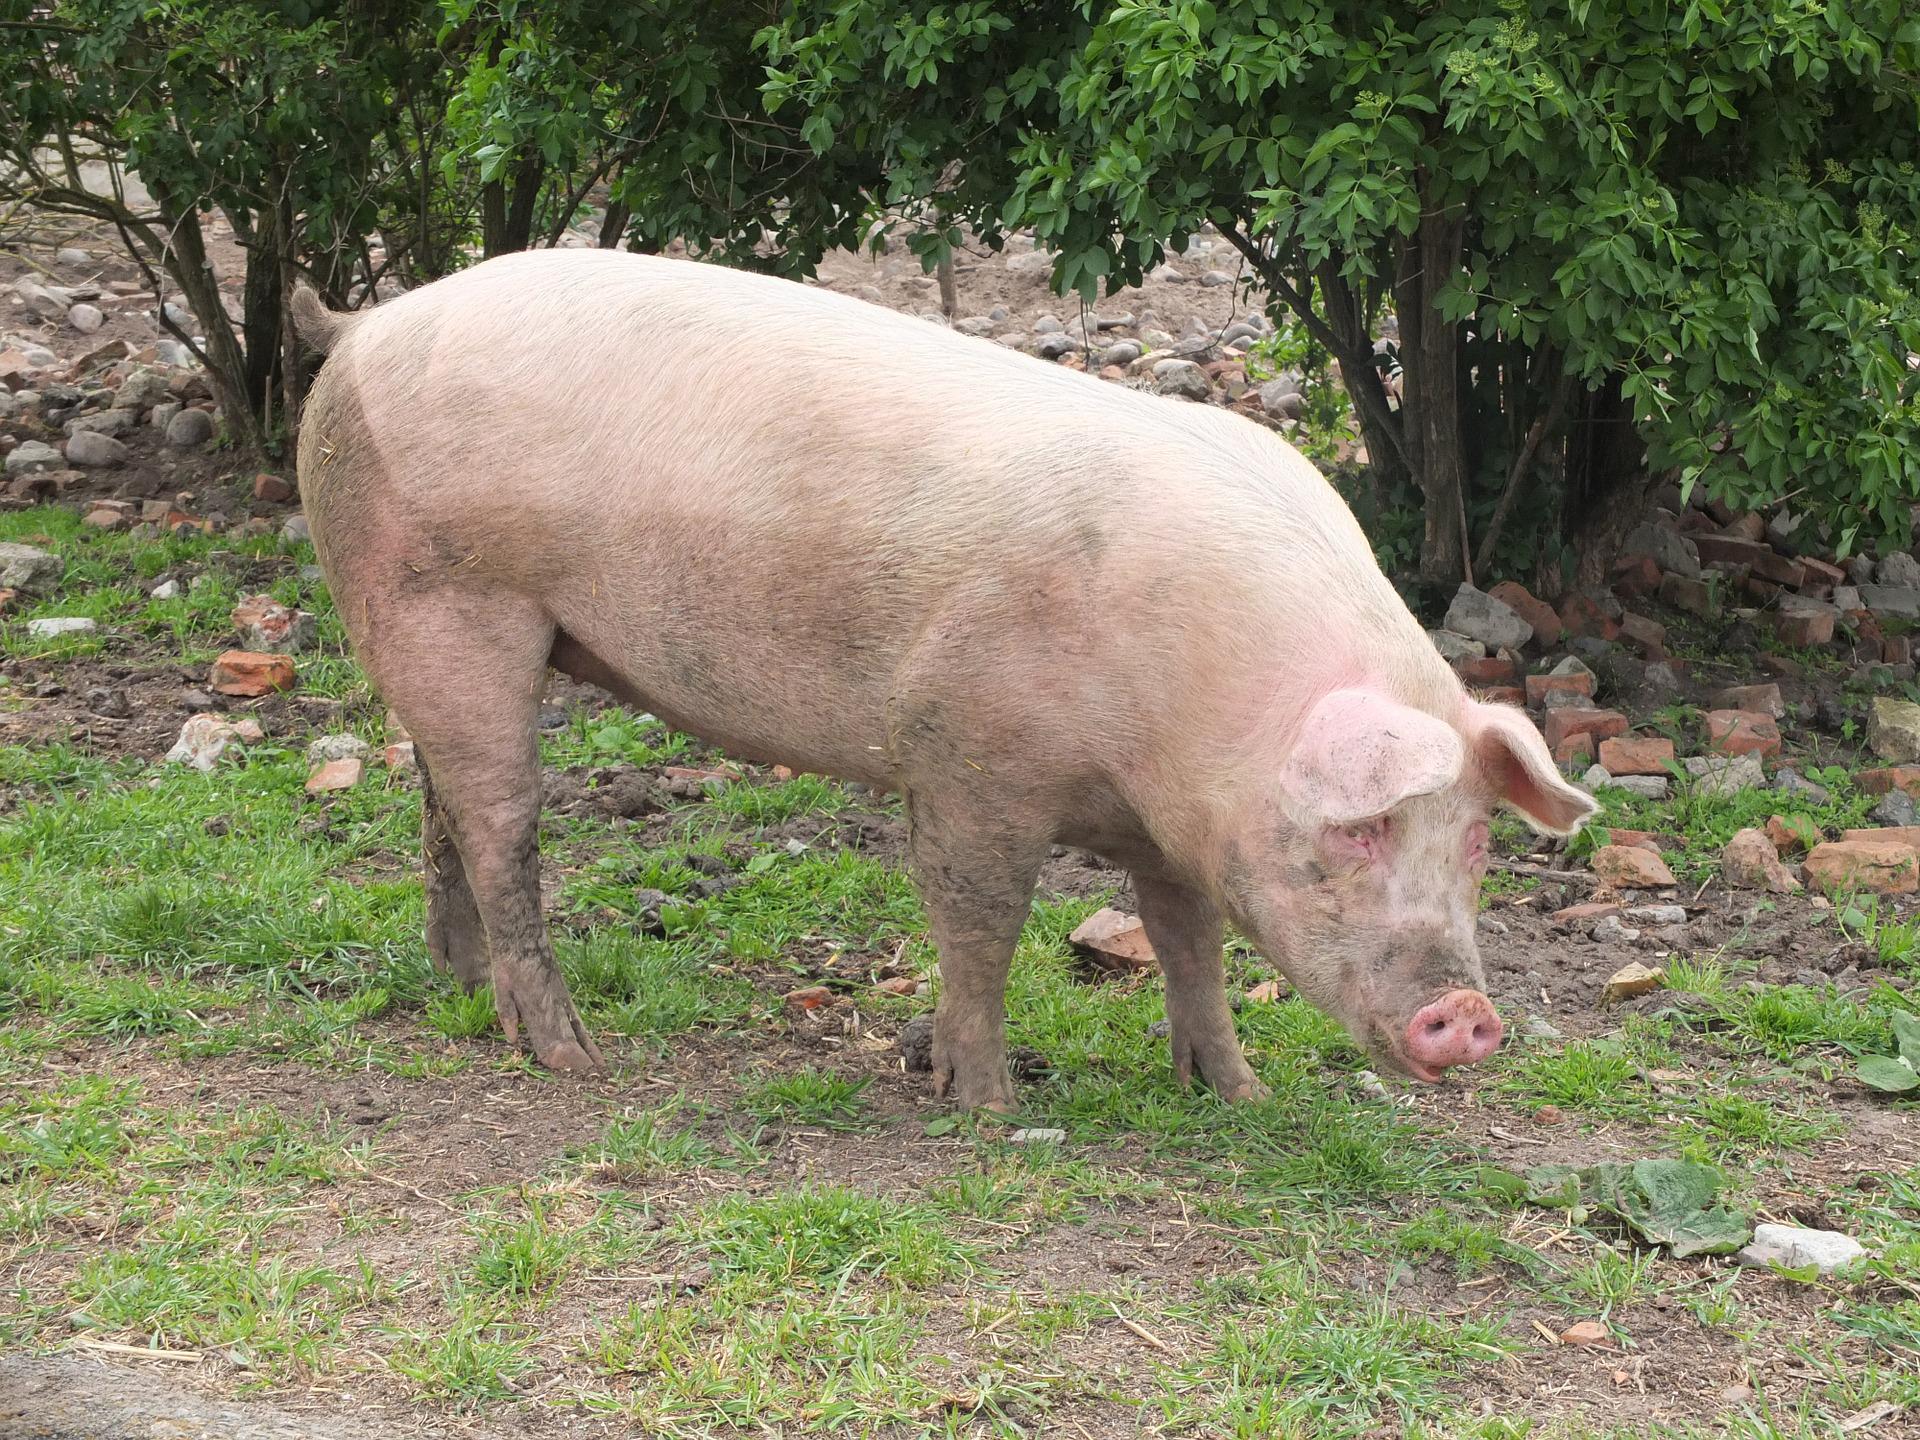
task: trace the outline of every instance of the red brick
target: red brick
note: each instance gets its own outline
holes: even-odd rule
[[[1709,617],[1716,612],[1712,592],[1705,582],[1670,573],[1663,576],[1658,591],[1659,598],[1666,604],[1701,617]]]
[[[1869,610],[1862,609],[1846,612],[1846,618],[1851,623],[1856,641],[1877,654],[1885,637],[1878,618]]]
[[[329,761],[320,766],[308,779],[305,787],[308,793],[316,794],[352,788],[360,782],[364,772],[364,762],[356,757],[346,757]]]
[[[1569,906],[1555,912],[1549,917],[1551,922],[1557,925],[1573,927],[1591,923],[1622,912],[1623,906],[1614,902],[1594,902],[1590,901]]]
[[[1552,605],[1534,596],[1516,581],[1506,581],[1494,586],[1488,593],[1513,609],[1534,628],[1533,644],[1546,649],[1557,643],[1565,630],[1560,616]]]
[[[1905,634],[1888,636],[1883,634],[1881,641],[1881,659],[1883,663],[1891,665],[1901,665],[1913,663],[1913,657],[1911,636]]]
[[[1694,540],[1702,565],[1740,565],[1753,566],[1759,557],[1772,554],[1770,547],[1760,541],[1720,533],[1695,535]]]
[[[1582,595],[1573,595],[1562,602],[1561,616],[1569,634],[1610,641],[1618,636],[1618,625],[1592,600]]]
[[[1920,799],[1920,766],[1902,765],[1861,771],[1855,777],[1855,784],[1865,793],[1880,795],[1898,789],[1915,799]]]
[[[1595,850],[1590,862],[1593,873],[1608,884],[1622,888],[1655,889],[1673,887],[1677,882],[1662,858],[1638,847],[1608,845]]]
[[[1629,612],[1624,614],[1620,623],[1621,637],[1649,660],[1663,659],[1666,655],[1664,644],[1666,633],[1665,627],[1646,617]]]
[[[1777,720],[1785,716],[1785,707],[1777,684],[1765,684],[1728,687],[1717,691],[1712,698],[1712,706],[1716,709],[1751,711],[1768,715]]]
[[[1525,705],[1525,691],[1518,686],[1495,686],[1482,689],[1476,693],[1483,703],[1511,705],[1517,707]]]
[[[1774,815],[1765,823],[1764,832],[1780,854],[1794,854],[1806,848],[1806,842],[1799,830],[1782,816]]]
[[[1766,651],[1759,656],[1760,668],[1770,674],[1790,678],[1802,678],[1805,673],[1805,667],[1800,662],[1789,657]]]
[[[1667,775],[1675,756],[1673,743],[1666,738],[1625,735],[1603,740],[1598,747],[1599,763],[1613,775]]]
[[[1528,704],[1536,706],[1543,705],[1550,694],[1575,695],[1591,698],[1593,691],[1593,677],[1583,671],[1565,675],[1534,674],[1526,677],[1525,688]]]
[[[250,698],[290,688],[295,684],[294,663],[289,655],[234,650],[223,653],[214,663],[210,678],[211,688],[222,695]]]
[[[1767,547],[1752,563],[1752,573],[1756,576],[1789,588],[1799,588],[1804,582],[1804,568],[1800,561],[1782,556]]]
[[[1622,557],[1614,566],[1612,587],[1616,594],[1632,597],[1650,595],[1657,591],[1663,574],[1655,560],[1648,555]]]
[[[1735,755],[1758,754],[1764,757],[1775,757],[1780,753],[1781,741],[1778,727],[1772,716],[1755,711],[1737,710],[1713,710],[1706,715],[1709,747],[1721,753]]]
[[[1810,648],[1830,643],[1834,635],[1836,616],[1832,611],[1820,612],[1781,612],[1776,614],[1774,621],[1776,634],[1782,643],[1800,648]]]
[[[1760,541],[1764,539],[1766,527],[1765,519],[1756,513],[1749,512],[1745,514],[1736,515],[1725,527],[1725,533],[1734,537],[1754,541]]]
[[[1648,850],[1655,854],[1661,853],[1657,837],[1651,832],[1618,828],[1610,828],[1607,832],[1610,844],[1617,846],[1627,846]]]
[[[1850,840],[1817,844],[1803,863],[1808,879],[1830,893],[1848,890],[1867,890],[1882,894],[1911,894],[1920,889],[1920,858],[1912,845],[1866,840]]]
[[[1516,678],[1515,666],[1510,658],[1500,655],[1462,657],[1454,662],[1455,669],[1464,683],[1476,686],[1510,685]]]
[[[1740,588],[1745,595],[1764,604],[1770,604],[1782,593],[1780,586],[1759,577],[1749,575],[1742,578],[1740,582]]]
[[[262,472],[256,476],[253,486],[254,498],[258,500],[275,503],[283,503],[292,499],[295,493],[294,487],[286,480],[270,473]]]
[[[1594,741],[1590,734],[1581,733],[1566,737],[1551,747],[1552,755],[1556,764],[1564,769],[1576,765],[1582,769],[1594,763],[1595,753]]]
[[[1836,586],[1847,582],[1846,573],[1839,567],[1813,557],[1800,557],[1803,574],[1800,588],[1804,594],[1815,590],[1829,591]]]
[[[1151,971],[1158,968],[1158,961],[1142,921],[1121,911],[1105,908],[1098,911],[1075,929],[1069,937],[1069,946],[1102,970],[1126,973]]]
[[[1624,714],[1609,710],[1569,707],[1550,708],[1545,714],[1543,727],[1549,747],[1556,747],[1568,737],[1580,734],[1591,735],[1596,742],[1627,733],[1628,723]]]

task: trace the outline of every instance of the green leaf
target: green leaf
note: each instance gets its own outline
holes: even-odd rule
[[[1896,1011],[1892,1016],[1892,1026],[1898,1054],[1912,1066],[1920,1070],[1920,1015],[1904,1011]]]
[[[935,1117],[925,1125],[923,1133],[929,1137],[938,1137],[952,1133],[959,1128],[959,1119],[951,1115]]]
[[[1649,1159],[1628,1164],[1606,1163],[1585,1167],[1555,1165],[1536,1167],[1527,1173],[1527,1196],[1535,1204],[1569,1210],[1577,1223],[1590,1212],[1610,1215],[1626,1224],[1637,1237],[1650,1244],[1667,1246],[1675,1256],[1728,1253],[1740,1247],[1752,1234],[1746,1216],[1714,1203],[1724,1184],[1724,1174],[1714,1166],[1688,1161]]]
[[[1868,1086],[1884,1093],[1905,1093],[1920,1088],[1920,1072],[1904,1057],[1882,1056],[1868,1056],[1858,1063],[1857,1073],[1861,1081]]]

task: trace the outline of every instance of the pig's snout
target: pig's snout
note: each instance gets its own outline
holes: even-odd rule
[[[1404,1053],[1413,1063],[1421,1079],[1433,1079],[1449,1067],[1478,1063],[1496,1051],[1503,1036],[1503,1025],[1487,997],[1476,990],[1456,989],[1421,1008],[1411,1019],[1404,1035]]]

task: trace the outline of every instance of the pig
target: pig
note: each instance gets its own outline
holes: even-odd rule
[[[1559,774],[1539,733],[1520,711],[1472,699],[1381,572],[1352,513],[1312,465],[1269,430],[1223,409],[1141,393],[815,287],[690,261],[584,249],[505,255],[353,315],[297,294],[296,325],[326,358],[299,427],[298,473],[313,540],[355,652],[415,742],[422,780],[426,941],[433,963],[470,989],[491,981],[504,1033],[557,1071],[603,1064],[556,966],[539,904],[537,712],[550,666],[739,756],[897,791],[909,824],[908,860],[939,956],[933,1090],[961,1106],[1011,1110],[1003,991],[1042,863],[1056,843],[1087,849],[1127,869],[1165,981],[1173,1074],[1240,1101],[1266,1093],[1238,1045],[1225,987],[1222,927],[1229,921],[1382,1066],[1426,1082],[1492,1054],[1502,1036],[1475,944],[1490,813],[1502,805],[1551,835],[1572,832],[1595,806]]]

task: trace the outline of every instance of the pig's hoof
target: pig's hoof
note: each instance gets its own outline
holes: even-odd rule
[[[961,1110],[986,1110],[1001,1114],[1014,1114],[1018,1108],[1015,1088],[1009,1072],[1002,1067],[998,1075],[973,1075],[952,1071],[936,1071],[935,1095],[940,1098],[949,1099]]]
[[[546,1068],[560,1073],[594,1073],[605,1069],[605,1062],[596,1045],[588,1038],[583,1045],[578,1039],[570,1038],[545,1047],[535,1046],[536,1059]]]
[[[1271,1098],[1271,1089],[1256,1078],[1251,1077],[1228,1088],[1222,1088],[1219,1092],[1223,1100],[1234,1104],[1262,1102]]]

